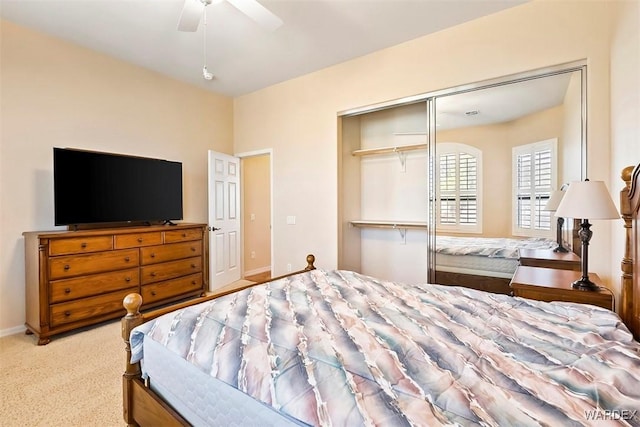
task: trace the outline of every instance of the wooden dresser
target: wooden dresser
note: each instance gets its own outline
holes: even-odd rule
[[[208,287],[208,258],[206,224],[179,224],[174,226],[127,227],[76,231],[44,232],[25,232],[26,282],[26,332],[38,335],[38,345],[48,344],[51,336],[125,315],[122,303],[123,298],[132,291],[143,295],[144,309],[191,297],[203,295]]]

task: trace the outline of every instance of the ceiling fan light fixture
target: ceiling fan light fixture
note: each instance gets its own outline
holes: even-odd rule
[[[213,75],[213,74],[209,72],[206,65],[203,68],[202,72],[203,74],[203,78],[206,80],[212,80],[214,76]]]

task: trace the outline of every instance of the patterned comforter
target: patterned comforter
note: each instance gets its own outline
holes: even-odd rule
[[[450,255],[469,255],[501,258],[518,259],[518,249],[553,249],[558,246],[556,242],[545,238],[529,238],[525,239],[505,238],[469,237],[436,236],[436,253],[440,253]]]
[[[131,337],[134,363],[142,358],[142,339],[156,340],[203,371],[283,413],[310,425],[356,426],[361,425],[417,425],[424,426],[451,425],[606,425],[611,422],[640,426],[640,376],[640,346],[613,312],[593,306],[565,303],[546,303],[460,288],[432,285],[411,286],[372,278],[352,272],[316,270],[257,286],[172,313],[135,328]]]

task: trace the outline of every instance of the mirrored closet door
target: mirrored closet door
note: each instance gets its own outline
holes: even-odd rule
[[[532,245],[552,245],[556,241],[556,219],[546,206],[551,193],[570,181],[585,178],[585,64],[576,63],[449,89],[349,111],[339,114],[338,169],[339,196],[338,203],[338,267],[386,279],[414,283],[429,282],[465,286],[497,292],[509,292],[508,284],[517,263],[517,249],[513,249],[514,240]],[[571,248],[571,228],[565,222],[564,238]]]
[[[548,202],[552,193],[572,181],[585,177],[584,66],[575,66],[539,75],[501,81],[434,96],[430,128],[433,142],[430,153],[433,181],[430,187],[430,280],[435,283],[459,285],[501,293],[508,293],[510,280],[518,264],[519,249],[553,249],[558,246],[556,228],[558,223]],[[571,223],[567,220],[563,236],[565,246],[572,248]]]

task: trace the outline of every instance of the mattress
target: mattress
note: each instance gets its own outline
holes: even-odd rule
[[[219,380],[208,375],[176,354],[167,351],[164,346],[153,340],[145,340],[143,345],[144,359],[142,366],[143,378],[149,381],[150,387],[191,424],[196,427],[213,426],[243,426],[248,427],[257,426],[299,426],[304,424],[291,419]]]
[[[436,265],[436,270],[441,271],[484,276],[508,278],[512,277],[519,263],[519,249],[554,249],[557,245],[554,241],[543,238],[528,238],[524,239],[506,238],[468,237],[445,236],[438,235],[436,239],[435,261]]]
[[[202,399],[210,385],[186,384],[182,371],[171,380],[161,380],[162,393],[183,401],[173,404],[182,413],[184,407],[197,414],[194,423],[219,423],[230,406],[243,408],[241,412],[224,419],[225,426],[258,420],[263,423],[280,423],[279,419],[255,412],[266,407],[291,421],[312,425],[589,425],[588,413],[597,416],[640,408],[640,347],[614,312],[593,306],[569,303],[546,303],[456,287],[424,284],[411,286],[365,276],[354,272],[317,270],[260,285],[164,315],[133,330],[131,336],[132,364],[141,359],[153,386],[159,373],[177,371],[175,357],[201,371],[195,382],[219,382],[263,404],[231,401],[210,411],[199,408],[220,397]],[[158,357],[147,354],[147,341],[156,341]],[[230,389],[217,384],[212,388],[235,399]],[[640,425],[640,417],[630,419],[629,425]],[[153,367],[157,360],[168,364]]]
[[[461,256],[451,255],[440,253],[436,253],[436,265],[438,271],[445,271],[466,274],[470,274],[486,276],[510,278],[512,277],[519,263],[517,259],[495,258],[480,256],[471,256],[473,255]]]

